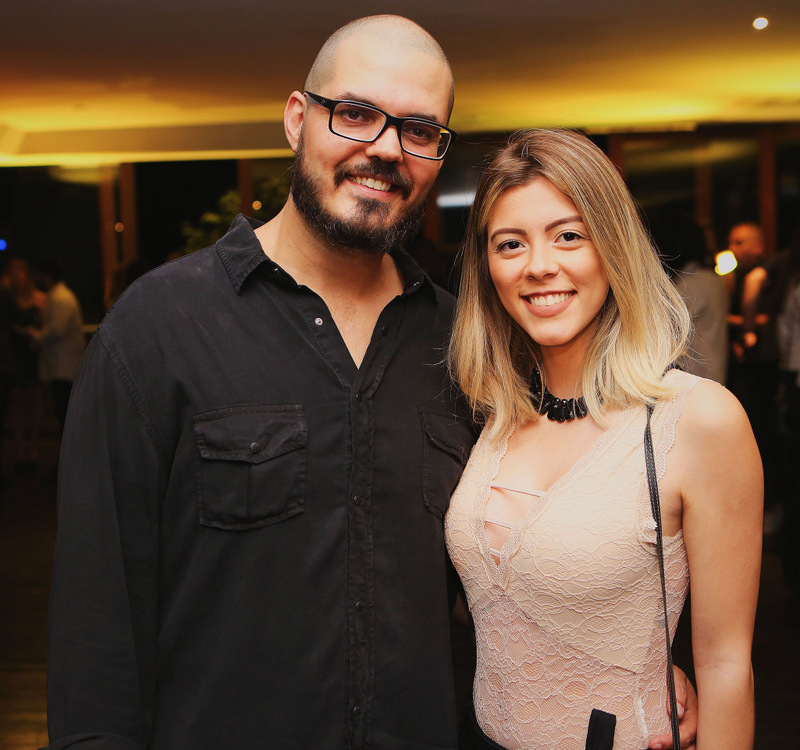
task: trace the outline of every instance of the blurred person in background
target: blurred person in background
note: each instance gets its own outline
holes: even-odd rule
[[[12,294],[4,267],[0,271],[0,492],[4,489],[8,480],[4,472],[5,465],[3,459],[6,434],[6,420],[13,381],[16,374],[16,361],[11,330],[14,306],[12,298]]]
[[[16,373],[12,389],[9,419],[11,423],[17,450],[15,461],[17,471],[28,476],[38,468],[38,454],[43,406],[43,394],[39,374],[39,351],[34,332],[41,329],[46,303],[46,295],[36,287],[33,274],[28,263],[20,258],[12,258],[8,263],[6,272],[12,299],[12,316],[11,337],[16,363]]]
[[[735,225],[730,229],[728,249],[736,257],[737,267],[727,278],[732,289],[729,319],[731,344],[727,386],[737,397],[748,414],[763,462],[765,483],[765,534],[772,535],[781,524],[778,427],[779,369],[779,353],[776,322],[779,306],[775,291],[780,258],[767,258],[762,229],[757,223],[747,221]]]
[[[779,305],[778,334],[781,359],[782,407],[784,434],[781,449],[781,481],[782,521],[778,536],[778,548],[787,581],[793,592],[790,616],[795,623],[800,612],[800,507],[800,428],[800,228],[799,224],[781,265],[776,295]]]
[[[687,372],[725,384],[727,375],[729,342],[727,317],[730,305],[729,294],[724,281],[713,270],[714,262],[706,244],[704,232],[697,222],[681,212],[659,213],[651,220],[651,235],[669,275],[685,302],[691,317],[693,326],[689,341],[687,355],[681,359],[680,366]]]
[[[28,333],[39,348],[39,367],[41,383],[49,384],[52,391],[53,401],[60,428],[63,429],[72,385],[78,371],[85,347],[85,339],[82,328],[83,324],[81,308],[76,296],[65,284],[60,262],[55,259],[41,265],[39,271],[39,282],[46,295],[46,303],[41,328],[29,328]]]

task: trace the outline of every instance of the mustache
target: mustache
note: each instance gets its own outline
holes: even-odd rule
[[[412,181],[401,173],[392,163],[378,161],[339,167],[335,169],[334,180],[337,187],[346,179],[349,174],[355,173],[375,179],[382,179],[392,183],[399,188],[404,199],[410,196],[413,186]]]

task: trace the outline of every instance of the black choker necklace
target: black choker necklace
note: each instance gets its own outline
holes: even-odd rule
[[[549,420],[560,422],[570,421],[583,418],[589,413],[583,397],[564,399],[553,396],[546,387],[543,388],[539,369],[535,367],[531,379],[530,387],[533,397],[532,402],[539,412],[547,415]]]

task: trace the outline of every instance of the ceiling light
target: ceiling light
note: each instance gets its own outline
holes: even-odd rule
[[[768,23],[768,19],[763,17],[759,17],[754,20],[752,24],[754,28],[758,30],[762,30],[767,27]]]

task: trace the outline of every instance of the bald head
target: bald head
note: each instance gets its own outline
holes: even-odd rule
[[[445,65],[450,76],[450,99],[448,109],[448,119],[453,107],[454,93],[452,74],[448,61],[440,45],[431,35],[415,22],[401,16],[393,15],[376,15],[357,19],[340,28],[329,37],[320,50],[310,70],[305,83],[305,91],[319,92],[334,76],[339,55],[343,48],[363,37],[380,42],[381,46],[424,54],[430,56],[434,62]]]
[[[763,234],[760,226],[752,222],[744,222],[734,226],[731,230],[729,236],[729,250],[735,255],[738,262],[743,268],[748,269],[756,265],[761,259],[764,253],[764,247]]]

